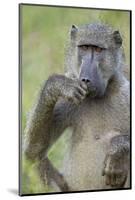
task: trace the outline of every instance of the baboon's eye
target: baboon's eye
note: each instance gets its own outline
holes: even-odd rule
[[[100,53],[103,49],[97,46],[95,46],[94,49],[96,52]]]
[[[81,49],[85,51],[88,50],[89,46],[90,45],[81,45],[81,47],[80,45]]]

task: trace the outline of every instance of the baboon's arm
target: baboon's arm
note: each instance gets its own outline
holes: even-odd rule
[[[60,80],[54,81],[55,77],[50,77],[44,85],[40,92],[37,102],[32,112],[26,127],[25,132],[25,155],[26,155],[28,159],[34,160],[39,158],[42,157],[42,154],[46,154],[48,149],[50,145],[54,143],[64,130],[69,124],[68,109],[68,104],[64,103],[62,102],[64,101],[58,101],[59,98],[60,100],[60,92],[61,84],[62,84]]]
[[[107,185],[111,185],[113,187],[124,187],[125,183],[127,179],[129,166],[130,162],[129,163],[130,149],[130,139],[129,135],[118,135],[120,136],[115,136],[113,139],[112,137],[110,149],[105,159],[105,166],[103,171],[103,175],[105,175],[105,180]]]
[[[47,158],[47,151],[60,136],[63,132],[65,128],[71,125],[72,119],[73,114],[78,102],[83,100],[87,92],[86,91],[87,88],[84,84],[82,88],[79,83],[72,80],[62,75],[55,75],[50,77],[41,90],[37,103],[34,108],[31,114],[30,120],[29,120],[25,131],[26,135],[25,143],[26,145],[25,150],[25,154],[28,159],[34,160],[39,159],[39,167],[41,176],[44,181],[45,177],[45,172],[48,166],[49,171],[46,172],[48,177],[46,178],[54,178],[56,183],[60,188],[62,190],[67,190],[67,184],[63,177]],[[44,165],[46,162],[49,166]]]
[[[70,115],[74,109],[74,106],[70,105],[72,104],[68,102],[63,101],[65,100],[59,100],[61,101],[57,102],[53,112],[52,123],[50,127],[48,128],[50,128],[49,132],[50,136],[48,143],[48,147],[51,147],[63,132],[65,128],[71,125],[71,119],[70,121],[72,114],[70,117]],[[48,158],[44,149],[43,150],[40,154],[39,167],[39,171],[42,182],[48,185],[53,181],[55,182],[61,191],[69,191],[69,187],[63,175],[59,172],[57,168],[53,166],[53,164]]]

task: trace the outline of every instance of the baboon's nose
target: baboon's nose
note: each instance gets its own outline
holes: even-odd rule
[[[87,78],[83,78],[80,80],[86,83],[89,83],[91,81]]]
[[[95,86],[94,86],[89,78],[81,78],[81,81],[86,83],[87,87],[88,87],[88,91],[91,96],[91,97],[95,97],[97,93],[97,90]]]

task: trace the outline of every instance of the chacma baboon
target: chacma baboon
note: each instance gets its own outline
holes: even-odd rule
[[[66,71],[65,75],[59,75],[55,74],[48,78],[41,90],[37,103],[32,112],[26,127],[25,153],[28,158],[32,160],[39,160],[39,167],[42,178],[53,179],[59,187],[61,191],[91,190],[117,188],[125,188],[130,187],[130,164],[129,160],[130,154],[130,96],[129,83],[124,76],[122,68],[122,39],[118,30],[113,30],[110,26],[98,23],[83,25],[79,27],[72,25],[70,36],[70,42],[66,58]],[[53,167],[50,161],[47,157],[48,150],[62,134],[67,127],[70,127],[72,131],[71,141],[70,142],[71,146],[64,162],[63,170],[59,173],[57,169]]]

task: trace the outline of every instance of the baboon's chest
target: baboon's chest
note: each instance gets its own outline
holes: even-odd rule
[[[93,139],[98,140],[108,136],[109,135],[115,132],[124,132],[128,131],[129,125],[129,114],[128,107],[120,106],[114,103],[115,104],[109,103],[111,102],[101,101],[96,102],[92,101],[94,102],[89,102],[89,104],[86,102],[83,103],[78,110],[78,119],[76,123],[76,130],[78,133],[78,137],[82,137],[80,138],[86,137],[90,139]]]

